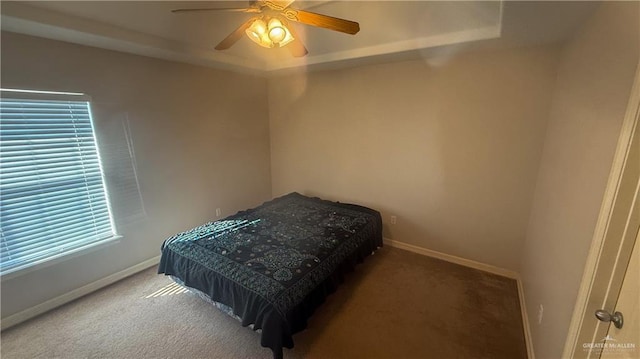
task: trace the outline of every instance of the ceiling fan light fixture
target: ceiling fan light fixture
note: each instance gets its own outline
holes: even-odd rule
[[[265,44],[263,44],[265,38],[267,33],[267,24],[261,19],[259,18],[254,21],[251,24],[245,31],[247,35],[251,40],[260,45],[267,47],[272,47]]]
[[[286,31],[281,21],[276,18],[269,19],[268,29],[269,28],[268,34],[269,38],[272,42],[277,44],[281,42],[285,39],[286,35]]]
[[[241,39],[244,33],[255,43],[265,48],[283,47],[291,43],[289,47],[291,54],[295,57],[302,57],[308,55],[308,50],[302,42],[294,37],[293,28],[288,28],[288,21],[295,22],[348,34],[354,35],[360,31],[360,26],[357,22],[289,7],[296,0],[254,0],[249,2],[249,6],[244,8],[196,8],[174,9],[172,13],[179,13],[213,11],[240,12],[259,15],[248,19],[215,46],[215,50],[224,50],[228,49]]]
[[[270,29],[268,35],[270,40],[275,43],[277,44],[283,41],[286,35],[286,31],[281,27],[275,27]]]
[[[265,18],[257,18],[249,27],[245,32],[251,40],[259,45],[267,48],[280,47],[284,46],[294,40],[294,39],[287,27],[280,19],[272,18],[265,22]]]
[[[278,37],[279,41],[277,41],[277,46],[281,47],[285,46],[294,40],[294,38],[288,28],[283,24],[281,28],[282,32],[278,34]],[[275,27],[274,30],[276,29]]]

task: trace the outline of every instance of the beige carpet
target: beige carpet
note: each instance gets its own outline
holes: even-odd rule
[[[527,358],[515,281],[398,249],[385,247],[369,258],[347,277],[346,282],[319,308],[311,319],[307,330],[294,335],[295,349],[285,349],[285,358]],[[196,296],[171,287],[169,278],[155,274],[154,267],[1,333],[1,354],[3,359],[20,358],[271,358],[271,351],[260,346],[259,334],[241,325]]]

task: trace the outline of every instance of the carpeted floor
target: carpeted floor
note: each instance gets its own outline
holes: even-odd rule
[[[527,358],[516,284],[513,280],[393,248],[385,247],[369,258],[347,277],[346,281],[313,315],[306,330],[294,335],[295,349],[285,350],[285,358],[510,358]],[[3,359],[20,358],[271,358],[271,351],[260,346],[259,334],[241,325],[195,295],[181,291],[166,277],[155,274],[154,267],[1,333],[1,354]]]

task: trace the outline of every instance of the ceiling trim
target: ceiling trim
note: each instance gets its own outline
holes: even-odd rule
[[[14,2],[3,2],[1,20],[3,30],[102,48],[141,55],[226,69],[240,70],[244,72],[264,72],[267,68],[260,62],[247,60],[211,49],[185,44],[180,42],[119,27],[112,25]]]
[[[501,34],[501,25],[487,27],[437,35],[419,38],[354,49],[347,51],[337,52],[320,55],[307,55],[307,57],[299,59],[293,59],[285,62],[281,62],[274,66],[267,66],[265,70],[269,72],[293,68],[306,65],[309,66],[318,64],[348,60],[356,58],[365,58],[402,52],[424,49],[446,45],[452,45],[469,42],[499,38]]]
[[[490,26],[393,42],[330,53],[315,55],[310,54],[303,58],[294,58],[276,62],[255,61],[214,50],[132,30],[101,22],[16,2],[3,2],[2,7],[1,25],[3,30],[123,52],[181,62],[253,74],[262,75],[295,68],[306,68],[323,64],[338,63],[346,61],[365,61],[380,56],[411,51],[417,51],[447,45],[454,45],[469,42],[499,38],[502,31],[503,4],[501,0],[498,23]]]

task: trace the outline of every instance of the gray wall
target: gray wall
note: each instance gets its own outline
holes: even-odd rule
[[[351,69],[285,76],[269,80],[269,103],[271,127],[272,184],[274,197],[293,190],[332,199],[365,204],[382,211],[386,237],[403,242],[517,271],[525,234],[545,132],[552,91],[555,83],[558,47],[538,47],[509,50],[484,50],[443,58],[375,65]],[[390,215],[397,215],[397,225],[390,224]]]
[[[564,47],[559,65],[558,81],[554,91],[549,123],[538,177],[530,222],[522,255],[522,278],[535,351],[538,359],[557,358],[561,356],[593,234],[603,197],[637,65],[640,45],[640,2],[605,2],[574,39]],[[545,307],[542,323],[538,324],[538,309],[541,304]]]
[[[2,318],[10,315],[132,266],[159,255],[160,243],[168,236],[215,218],[215,208],[222,208],[224,216],[271,199],[267,84],[265,79],[43,39],[2,32],[2,87],[77,92],[84,92],[92,97],[95,123],[100,138],[100,129],[127,113],[131,125],[142,195],[147,212],[146,218],[119,228],[124,238],[119,242],[106,247],[2,282]]]

